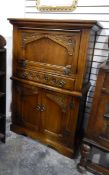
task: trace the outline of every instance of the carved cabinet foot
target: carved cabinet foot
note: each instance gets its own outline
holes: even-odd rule
[[[77,166],[78,170],[82,173],[85,173],[86,172],[87,162],[88,158],[91,148],[90,146],[86,144],[82,144],[80,152],[81,154],[81,158],[79,164]]]

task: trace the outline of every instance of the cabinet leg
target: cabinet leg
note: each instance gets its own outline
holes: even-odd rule
[[[82,144],[80,152],[81,154],[81,158],[79,163],[77,167],[78,169],[81,173],[85,173],[86,172],[87,162],[88,158],[91,148],[90,146],[86,144]]]

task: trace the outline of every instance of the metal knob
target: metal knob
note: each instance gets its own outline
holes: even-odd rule
[[[64,75],[69,75],[71,72],[71,65],[67,65],[64,69]]]
[[[39,105],[39,103],[36,107],[36,110],[41,112],[45,111],[45,106],[43,105]]]
[[[41,106],[39,105],[37,105],[36,108],[37,111],[40,111],[41,110]]]
[[[65,82],[66,81],[61,80],[60,82],[59,80],[59,85],[58,86],[62,88],[63,86],[64,88]]]
[[[43,104],[40,109],[41,112],[45,111],[45,106]]]

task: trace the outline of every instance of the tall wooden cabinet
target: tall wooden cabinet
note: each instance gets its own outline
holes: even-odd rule
[[[89,79],[90,68],[91,64],[96,32],[101,28],[96,21],[80,21],[58,20],[46,20],[24,19],[13,19],[8,19],[12,25],[13,23],[13,71],[12,80],[13,84],[12,91],[13,95],[12,100],[12,119],[11,130],[17,133],[23,134],[39,140],[44,143],[53,147],[63,154],[70,157],[74,155],[78,143],[80,138],[80,134],[81,124],[83,120],[83,116],[82,113],[84,109],[84,102],[83,101],[86,97],[89,86],[90,86]],[[89,41],[91,46],[89,50]]]
[[[0,141],[5,142],[5,138],[6,124],[6,47],[5,49],[6,42],[5,38],[1,35],[0,36]]]

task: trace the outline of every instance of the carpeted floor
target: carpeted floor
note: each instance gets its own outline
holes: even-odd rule
[[[79,175],[81,174],[77,171],[76,167],[78,160],[76,160],[70,159],[60,154],[54,150],[38,142],[26,137],[19,135],[16,134],[10,131],[9,130],[9,122],[8,124],[7,131],[6,144],[0,143],[0,175]],[[86,172],[87,175],[93,175],[90,173]]]

